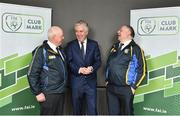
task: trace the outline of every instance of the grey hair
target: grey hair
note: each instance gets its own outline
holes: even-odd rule
[[[89,27],[87,22],[83,20],[81,20],[77,21],[74,25],[74,30],[76,27],[77,26],[84,25],[85,26],[87,33],[89,31]]]

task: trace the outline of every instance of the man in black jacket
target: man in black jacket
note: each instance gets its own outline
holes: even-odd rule
[[[60,27],[54,26],[48,30],[48,40],[44,41],[42,45],[38,46],[34,51],[32,61],[29,68],[28,75],[29,84],[32,91],[35,95],[37,100],[40,104],[40,114],[43,115],[54,115],[63,114],[64,98],[64,94],[66,86],[67,75],[66,62],[65,54],[60,46],[64,40],[64,36],[63,31]]]
[[[107,92],[108,106],[109,114],[112,115],[132,115],[133,113],[133,100],[135,92],[135,91],[145,77],[146,75],[146,64],[143,50],[133,41],[134,35],[134,31],[132,27],[128,25],[123,25],[118,31],[117,33],[119,42],[114,44],[112,48],[111,49],[109,57],[107,62],[106,69],[106,76]]]

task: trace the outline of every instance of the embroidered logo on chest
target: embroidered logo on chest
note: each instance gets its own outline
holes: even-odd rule
[[[57,57],[55,55],[51,55],[47,58],[50,59],[55,59]]]

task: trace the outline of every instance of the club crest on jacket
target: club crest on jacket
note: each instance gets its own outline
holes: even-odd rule
[[[115,46],[114,44],[110,52],[113,53],[117,51],[115,47]]]

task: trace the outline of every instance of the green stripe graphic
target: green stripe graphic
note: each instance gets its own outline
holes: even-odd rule
[[[180,74],[180,67],[173,68],[173,66],[170,66],[166,68],[166,78],[172,78],[176,76],[179,76]]]
[[[1,99],[7,96],[10,96],[18,92],[19,91],[23,90],[28,87],[29,87],[28,81],[27,80],[27,76],[23,76],[25,77],[22,77],[18,79],[16,84],[11,86],[11,87],[3,89],[4,90],[0,90],[0,99]]]
[[[141,96],[135,96],[133,103],[137,103],[145,101],[144,100],[144,95],[139,95]]]
[[[5,98],[1,100],[0,101],[0,108],[12,102],[12,96],[10,96]]]
[[[166,78],[163,76],[159,77],[158,77],[154,79],[149,80],[149,84],[145,85],[141,87],[141,86],[137,89],[136,94],[138,95],[139,94],[146,93],[150,93],[160,90],[164,89],[170,86],[172,86],[173,83],[172,79],[167,80],[163,80]]]
[[[13,54],[13,55],[5,57],[5,58],[0,59],[0,69],[4,68],[4,61],[6,61],[7,60],[15,57],[19,55],[17,54]]]
[[[148,71],[150,71],[154,69],[160,68],[165,66],[173,64],[177,62],[177,51],[173,51],[175,52],[171,52],[167,54],[163,55],[153,58],[147,59],[147,63]]]
[[[149,72],[149,79],[150,79],[161,76],[165,74],[165,68],[163,68]]]
[[[177,83],[174,83],[172,88],[166,89],[164,92],[164,96],[167,97],[176,95],[180,94],[180,82],[175,82]]]
[[[15,58],[6,62],[5,63],[5,74],[9,74],[9,73],[17,71],[17,69],[20,69],[26,67],[28,65],[29,65],[30,62],[32,58],[32,54],[30,53],[19,57],[17,57]]]

